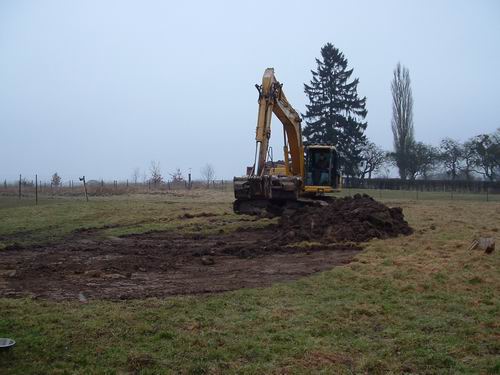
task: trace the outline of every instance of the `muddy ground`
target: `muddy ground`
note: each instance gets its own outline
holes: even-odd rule
[[[353,245],[322,245],[306,249],[268,244],[273,242],[276,236],[275,229],[244,231],[206,236],[177,234],[172,232],[152,233],[97,241],[93,240],[91,234],[51,246],[21,249],[11,249],[0,254],[0,297],[32,296],[36,298],[65,299],[92,298],[119,299],[157,297],[181,294],[210,293],[253,287],[267,286],[275,282],[294,279],[350,262],[361,247]]]
[[[58,244],[25,248],[13,246],[0,253],[0,297],[32,296],[36,298],[65,299],[79,299],[83,302],[93,298],[120,299],[155,297],[183,294],[212,293],[250,287],[267,286],[278,281],[293,280],[316,272],[330,269],[334,266],[349,263],[362,248],[359,244],[373,238],[384,238],[410,234],[412,230],[406,221],[400,208],[390,208],[368,196],[357,196],[336,199],[325,207],[306,207],[280,219],[278,223],[262,229],[239,230],[235,232],[206,235],[198,234],[184,234],[174,231],[99,239],[98,233],[84,230],[75,232],[71,237]],[[187,214],[181,218],[189,219],[195,216]]]

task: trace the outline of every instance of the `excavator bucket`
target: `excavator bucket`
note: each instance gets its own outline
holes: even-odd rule
[[[234,177],[234,191],[236,200],[233,205],[235,213],[254,215],[267,216],[274,216],[290,201],[297,201],[302,182],[300,178],[292,176],[278,176],[266,175],[264,176],[256,176]]]
[[[299,191],[302,185],[302,179],[294,176],[283,176],[266,175],[262,176],[255,176],[235,177],[233,181],[234,185],[235,199],[250,200],[266,199],[269,200],[294,200],[298,199]]]

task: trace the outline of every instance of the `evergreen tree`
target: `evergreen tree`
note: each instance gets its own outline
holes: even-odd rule
[[[316,59],[317,70],[312,72],[312,79],[309,84],[304,85],[305,92],[309,99],[310,104],[306,105],[306,113],[303,117],[306,123],[303,130],[303,134],[309,142],[334,144],[338,150],[341,168],[344,174],[348,176],[356,176],[361,158],[362,147],[366,141],[364,132],[368,124],[363,121],[367,115],[366,104],[366,97],[359,98],[357,91],[358,79],[350,80],[353,70],[348,68],[348,62],[341,51],[328,42],[321,50],[321,59]]]

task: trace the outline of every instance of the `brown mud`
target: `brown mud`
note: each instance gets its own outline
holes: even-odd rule
[[[261,229],[241,229],[231,233],[209,234],[184,234],[171,231],[99,239],[95,230],[79,230],[62,242],[49,245],[27,247],[15,246],[0,252],[0,297],[19,297],[26,296],[59,300],[78,299],[83,302],[94,299],[121,299],[157,297],[185,294],[213,293],[238,289],[268,286],[275,282],[292,280],[337,266],[349,263],[362,248],[358,243],[374,238],[383,238],[411,233],[411,229],[404,220],[401,209],[388,207],[366,196],[334,200],[328,207],[307,207],[290,216],[282,217],[278,224]],[[196,215],[188,215],[182,218],[189,219]]]

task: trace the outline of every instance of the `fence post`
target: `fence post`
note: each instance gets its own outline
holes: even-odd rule
[[[88,196],[86,184],[85,176],[84,176],[80,178],[80,181],[83,181],[84,188],[86,200],[88,203]]]
[[[35,202],[37,206],[38,203],[38,184],[37,173],[35,176]]]
[[[18,194],[18,198],[21,199],[21,181],[22,177],[20,173],[19,178],[19,185]]]

